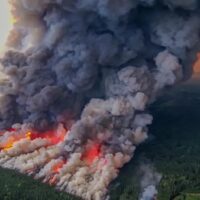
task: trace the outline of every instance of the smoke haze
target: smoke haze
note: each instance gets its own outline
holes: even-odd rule
[[[152,122],[152,117],[148,112],[148,106],[164,88],[171,86],[191,75],[192,67],[199,44],[199,4],[197,0],[77,0],[34,0],[10,0],[15,21],[7,42],[8,49],[1,58],[2,71],[7,78],[1,81],[0,90],[0,127],[2,131],[0,135],[0,165],[7,168],[16,169],[23,173],[30,174],[37,178],[54,185],[59,189],[63,190],[89,200],[100,200],[106,198],[108,185],[118,175],[119,169],[133,157],[136,147],[148,137],[148,127]]]

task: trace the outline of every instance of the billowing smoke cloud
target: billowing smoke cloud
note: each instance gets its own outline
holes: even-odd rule
[[[157,199],[157,194],[158,192],[156,188],[162,177],[159,173],[155,171],[154,166],[153,168],[152,164],[145,162],[140,165],[139,173],[140,171],[141,180],[140,185],[142,193],[141,194],[140,200],[153,200]]]
[[[153,118],[147,111],[148,104],[154,100],[159,91],[176,83],[191,73],[193,59],[199,45],[199,33],[200,27],[197,0],[163,0],[157,1],[151,0],[44,0],[10,0],[16,20],[7,43],[9,49],[1,59],[4,74],[9,78],[1,84],[0,111],[0,127],[3,131],[0,137],[0,162],[1,166],[18,170],[55,185],[59,189],[72,193],[86,199],[104,199],[107,193],[107,188],[111,181],[117,176],[119,169],[133,157],[136,146],[146,139],[148,130],[147,125],[151,124]]]

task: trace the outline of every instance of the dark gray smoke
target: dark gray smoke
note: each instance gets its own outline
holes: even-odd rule
[[[55,147],[54,152],[61,152],[69,162],[60,173],[57,186],[61,189],[80,196],[86,199],[100,199],[105,198],[108,184],[117,176],[119,168],[131,159],[137,145],[146,139],[148,130],[147,125],[151,124],[152,118],[146,111],[148,104],[152,102],[158,93],[165,87],[170,86],[191,75],[193,62],[199,46],[200,26],[199,5],[198,0],[84,0],[10,0],[16,20],[14,27],[10,34],[7,44],[9,49],[1,59],[4,74],[9,78],[1,84],[0,113],[0,129],[8,128],[17,123],[24,124],[41,131],[49,129],[59,124],[64,124],[65,128],[70,128],[70,133],[61,147]],[[46,165],[37,177],[46,176],[48,169],[56,160],[49,162],[36,162],[41,157],[40,153],[35,153],[23,157],[24,155],[14,158],[2,165],[6,167],[18,169],[25,173],[27,169],[27,162],[20,164],[21,159],[27,160],[34,157],[35,159],[32,165]],[[91,177],[91,168],[82,163],[82,154],[94,143],[100,144],[100,156],[94,165],[96,170]],[[51,159],[60,159],[60,153],[54,153]],[[20,155],[20,144],[12,151],[18,151],[14,155]],[[1,139],[6,141],[8,137],[4,135]],[[36,149],[35,142],[32,146],[32,151]],[[47,153],[52,149],[46,149]]]
[[[37,129],[45,129],[51,124],[61,121],[66,117],[71,118],[78,117],[85,103],[93,97],[103,97],[110,96],[109,91],[107,95],[104,86],[104,76],[129,65],[133,65],[137,67],[144,65],[148,67],[152,72],[155,68],[155,63],[153,59],[159,52],[166,49],[178,57],[182,62],[189,59],[194,48],[198,45],[199,39],[199,27],[198,2],[194,0],[178,1],[166,0],[158,2],[151,0],[117,0],[113,1],[109,0],[85,0],[79,1],[45,0],[41,1],[17,0],[12,0],[13,10],[14,15],[17,21],[9,39],[8,44],[12,49],[5,54],[1,61],[4,67],[4,71],[9,77],[9,83],[7,87],[2,87],[3,95],[0,111],[1,115],[1,128],[9,127],[14,123],[32,122]]]

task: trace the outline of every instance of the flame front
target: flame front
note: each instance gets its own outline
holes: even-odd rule
[[[24,134],[20,134],[20,133],[16,135],[14,134],[12,134],[13,131],[13,133],[17,130],[13,129],[9,129],[8,131],[7,129],[7,133],[11,133],[10,135],[11,136],[6,137],[6,139],[4,142],[0,142],[0,149],[7,150],[11,149],[15,143],[16,143],[23,139],[26,139],[31,141],[36,139],[39,138],[47,140],[50,145],[55,145],[59,143],[60,142],[64,141],[64,138],[66,134],[66,133],[65,129],[64,131],[57,132],[53,130],[52,131],[48,131],[43,133],[39,133],[31,131],[26,131],[28,132]]]
[[[19,133],[19,136],[13,135],[9,136],[6,141],[1,144],[0,142],[0,149],[7,150],[11,149],[16,142],[20,141],[20,140],[25,138],[29,140],[31,140],[31,132],[28,132],[24,135],[20,135]],[[9,132],[13,131],[14,133],[15,129],[10,129],[11,131]]]
[[[194,62],[193,70],[194,75],[195,74],[199,74],[200,72],[200,53],[197,54],[197,59],[195,63]]]
[[[1,0],[0,11],[0,53],[2,53],[5,49],[7,39],[12,28],[14,23],[15,23],[15,20],[11,13],[11,7],[8,0]]]
[[[52,172],[54,173],[58,173],[60,169],[61,169],[66,162],[65,163],[62,159],[61,161],[55,164],[52,168]]]
[[[95,159],[99,157],[100,153],[100,146],[97,142],[97,145],[95,142],[94,144],[90,144],[89,147],[87,147],[85,152],[84,153],[82,157],[83,161],[84,159],[88,165],[91,165],[95,160]]]

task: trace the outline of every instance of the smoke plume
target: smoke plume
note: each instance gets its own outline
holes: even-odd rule
[[[6,78],[1,80],[0,89],[0,130],[0,165],[4,167],[17,170],[54,185],[59,189],[89,200],[101,200],[106,198],[108,185],[118,175],[119,169],[133,157],[136,147],[148,137],[148,125],[152,123],[152,117],[148,112],[148,106],[164,88],[175,84],[191,74],[192,66],[199,44],[200,17],[198,0],[41,0],[10,0],[13,16],[15,20],[7,42],[7,49],[1,57],[2,72]]]
[[[156,200],[157,198],[157,194],[158,192],[156,188],[160,181],[162,177],[162,175],[157,172],[156,171],[153,166],[153,165],[147,162],[145,162],[141,164],[140,165],[139,173],[141,177],[140,185],[142,193],[141,194],[140,200]]]

